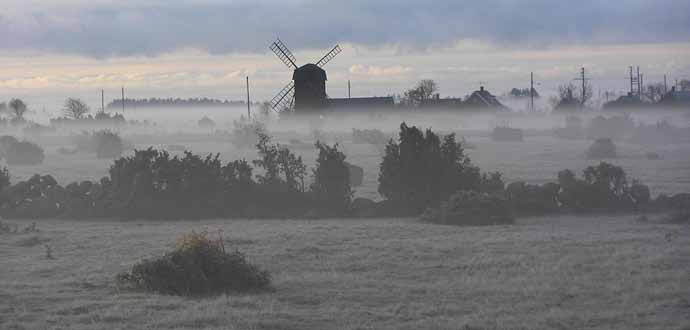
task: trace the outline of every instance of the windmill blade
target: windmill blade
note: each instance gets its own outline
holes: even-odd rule
[[[280,39],[277,39],[269,48],[273,51],[284,64],[290,68],[297,69],[297,65],[295,64],[296,60],[295,56],[291,52],[283,43]]]
[[[275,111],[283,110],[285,108],[291,107],[292,100],[294,96],[294,82],[291,82],[284,87],[270,102],[272,109]]]
[[[330,61],[342,51],[343,50],[337,44],[336,46],[320,59],[316,64],[317,66],[322,67]]]

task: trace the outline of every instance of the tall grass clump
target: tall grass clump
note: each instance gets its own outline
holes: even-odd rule
[[[215,295],[234,292],[245,292],[266,289],[270,286],[270,278],[269,273],[248,262],[245,255],[238,251],[226,252],[222,239],[215,240],[210,238],[206,232],[197,233],[193,231],[180,237],[175,246],[174,250],[158,258],[150,260],[144,260],[134,265],[129,272],[118,274],[115,279],[120,287],[171,295],[192,296]]]

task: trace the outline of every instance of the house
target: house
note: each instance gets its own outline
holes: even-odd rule
[[[328,99],[328,104],[327,111],[348,112],[365,112],[373,110],[381,110],[390,109],[395,106],[393,97],[389,96],[385,97],[370,97],[348,98],[332,98]]]
[[[619,109],[626,108],[624,109],[640,108],[649,107],[651,104],[643,100],[638,95],[634,95],[631,93],[626,94],[628,95],[621,96],[617,99],[606,103],[603,105],[603,109],[607,110],[614,109]]]
[[[464,108],[481,109],[504,110],[508,110],[508,108],[499,102],[497,98],[489,92],[481,85],[479,90],[472,93],[463,103]]]
[[[674,85],[670,91],[663,96],[659,102],[660,105],[673,108],[679,108],[690,109],[690,90],[682,90],[678,91]]]
[[[420,108],[432,110],[450,110],[459,109],[463,107],[463,100],[460,98],[440,98],[439,94],[435,94],[433,98],[423,100],[421,104],[420,103]]]

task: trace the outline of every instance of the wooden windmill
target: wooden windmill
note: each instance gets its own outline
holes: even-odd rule
[[[271,106],[274,111],[282,111],[294,109],[296,113],[301,113],[319,111],[326,107],[328,103],[325,87],[325,83],[327,79],[326,73],[323,66],[330,61],[342,51],[338,44],[328,52],[315,64],[309,63],[298,67],[296,63],[296,58],[279,38],[273,43],[271,44],[270,48],[286,66],[294,70],[292,81],[285,86],[270,102]]]

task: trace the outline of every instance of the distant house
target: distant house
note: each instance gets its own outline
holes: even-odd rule
[[[450,110],[459,109],[463,107],[463,100],[460,98],[440,98],[437,93],[434,97],[425,100],[420,104],[420,108],[434,110]]]
[[[386,97],[371,97],[349,98],[332,98],[328,99],[328,111],[339,111],[343,112],[356,111],[367,112],[365,111],[390,109],[394,107],[395,105],[393,97],[388,96]]]
[[[677,91],[674,85],[670,91],[663,96],[659,102],[659,104],[664,106],[676,108],[681,108],[690,109],[690,91],[686,90]]]
[[[499,102],[497,98],[485,89],[481,85],[479,90],[474,92],[463,102],[463,106],[467,108],[480,109],[507,110],[509,109]]]
[[[628,95],[621,96],[617,99],[606,103],[603,105],[603,109],[615,109],[628,108],[626,109],[649,107],[650,104],[641,99],[638,95],[634,95],[631,93],[626,94]]]

